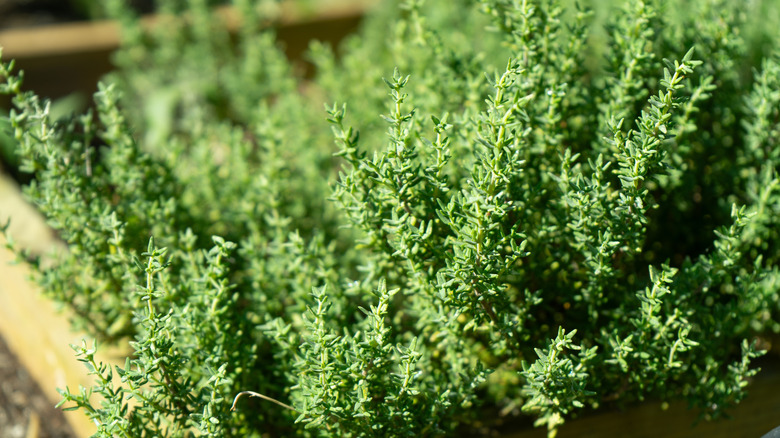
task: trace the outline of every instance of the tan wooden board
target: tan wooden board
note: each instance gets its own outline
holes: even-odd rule
[[[89,22],[79,22],[0,31],[0,47],[3,47],[3,58],[8,59],[19,59],[58,56],[112,50],[118,47],[121,39],[119,24],[112,20],[100,20]],[[322,0],[312,3],[310,8],[301,8],[297,2],[288,0],[280,3],[264,2],[263,16],[268,17],[269,22],[276,22],[283,26],[298,23],[330,20],[363,14],[367,8],[377,3],[378,0]],[[229,28],[237,29],[240,23],[240,16],[234,7],[219,7],[215,13],[225,21]],[[150,27],[161,21],[165,21],[171,18],[150,15],[144,17],[142,21],[145,26]]]
[[[92,380],[83,364],[77,361],[69,344],[79,344],[85,339],[91,346],[92,338],[72,331],[66,314],[58,311],[53,303],[43,297],[39,288],[30,281],[31,271],[28,265],[17,262],[15,255],[5,247],[6,239],[0,234],[0,335],[4,338],[10,349],[48,397],[53,406],[62,399],[56,389],[68,387],[77,393],[79,386],[91,386]],[[23,199],[16,183],[0,173],[0,223],[5,224],[10,216],[11,224],[8,233],[17,244],[36,254],[44,254],[57,248],[63,251],[63,245],[59,243],[38,212]],[[85,437],[92,435],[97,429],[81,411],[65,412],[66,418],[77,435]],[[117,358],[117,348],[112,348],[96,355],[98,359],[107,363],[125,363]]]
[[[17,69],[25,71],[24,89],[33,90],[40,96],[55,100],[67,96],[89,101],[91,95],[97,91],[97,82],[113,68],[111,57],[121,40],[119,26],[113,21],[80,22],[0,31],[0,46],[3,50],[3,61],[15,60]],[[311,9],[294,8],[294,1],[286,0],[264,15],[274,24],[278,41],[300,73],[311,73],[311,66],[304,61],[302,56],[312,38],[335,44],[358,27],[362,15],[380,0],[319,0],[311,3]],[[241,21],[235,8],[224,7],[216,10],[230,29],[236,29]],[[142,19],[145,26],[152,27],[161,21],[170,20],[170,17],[148,16]],[[7,108],[11,101],[5,96],[0,96],[0,108]]]
[[[759,438],[774,428],[780,426],[780,370],[777,358],[771,358],[773,362],[765,365],[765,370],[760,373],[748,387],[748,396],[736,407],[728,411],[731,418],[712,421],[698,421],[698,411],[689,409],[687,403],[675,402],[665,406],[659,402],[648,402],[629,408],[624,411],[600,412],[567,422],[560,428],[557,438],[598,438],[615,437],[638,438],[692,438],[696,437],[717,438]],[[535,429],[506,434],[505,438],[546,438],[546,431],[542,429]]]

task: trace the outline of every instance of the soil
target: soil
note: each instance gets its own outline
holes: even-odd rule
[[[49,400],[10,350],[4,340],[0,337],[0,435],[4,438],[75,438],[75,435],[69,426],[60,410],[55,408],[53,403]]]

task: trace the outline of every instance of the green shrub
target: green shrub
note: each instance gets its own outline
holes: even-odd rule
[[[13,96],[15,106],[9,118],[23,169],[35,175],[26,191],[69,247],[52,268],[39,267],[38,280],[46,294],[72,311],[74,325],[104,342],[129,343],[133,351],[122,368],[95,361],[95,347],[73,347],[95,378],[94,388],[62,391],[64,406],[81,409],[99,424],[99,436],[439,436],[478,427],[477,408],[530,414],[553,435],[564,419],[598,406],[647,399],[686,399],[713,418],[741,399],[757,355],[755,337],[778,332],[780,229],[780,55],[769,50],[776,21],[755,27],[757,16],[778,17],[771,4],[718,1],[629,1],[626,7],[591,10],[566,1],[444,0],[384,2],[339,52],[315,43],[308,55],[317,68],[316,78],[304,81],[287,62],[251,0],[233,1],[245,19],[234,36],[211,14],[206,0],[160,2],[157,10],[190,16],[146,31],[120,0],[113,0],[106,9],[123,22],[125,44],[115,58],[119,67],[95,96],[95,112],[53,121],[46,102],[20,89],[20,76],[3,64],[3,92]]]

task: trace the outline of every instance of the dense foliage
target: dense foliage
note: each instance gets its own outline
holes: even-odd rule
[[[53,120],[48,103],[21,89],[21,75],[4,63],[2,92],[13,96],[14,108],[9,117],[23,169],[35,175],[26,192],[69,246],[52,268],[39,268],[38,280],[49,297],[72,310],[74,325],[105,342],[130,343],[133,351],[122,368],[96,362],[94,345],[73,347],[95,377],[93,388],[62,391],[64,406],[80,408],[100,425],[98,436],[441,436],[475,423],[478,406],[505,415],[524,411],[554,433],[563,420],[589,408],[644,399],[688,399],[709,418],[741,400],[757,351],[755,337],[778,331],[780,263],[780,55],[770,52],[772,23],[752,26],[757,16],[778,17],[770,5],[715,0],[626,2],[626,6],[593,10],[562,0],[441,0],[384,2],[340,51],[314,43],[309,55],[317,76],[305,82],[285,59],[253,0],[233,1],[244,21],[232,36],[203,0],[158,2],[158,11],[181,15],[147,31],[121,0],[110,0],[106,9],[123,22],[124,44],[115,59],[119,69],[100,86],[94,113]]]

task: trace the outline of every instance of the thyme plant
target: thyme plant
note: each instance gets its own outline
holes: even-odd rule
[[[80,409],[99,425],[97,436],[441,436],[479,428],[478,409],[531,416],[553,436],[566,419],[600,406],[649,399],[686,399],[706,417],[718,417],[743,398],[762,337],[779,332],[780,135],[780,54],[764,49],[777,43],[767,27],[751,26],[772,2],[743,4],[718,0],[629,2],[622,8],[560,0],[413,0],[383,3],[340,51],[314,42],[308,56],[318,69],[314,79],[302,79],[285,59],[254,1],[234,0],[244,20],[232,36],[203,0],[158,1],[158,11],[189,17],[146,30],[122,0],[110,0],[105,8],[123,23],[124,44],[116,56],[117,70],[100,85],[93,112],[54,120],[47,101],[21,88],[22,74],[3,62],[1,91],[14,99],[9,119],[22,169],[35,175],[25,191],[68,245],[50,268],[28,254],[45,294],[71,311],[74,325],[96,337],[98,344],[73,346],[95,381],[93,388],[61,388],[65,409]],[[94,353],[101,343],[127,343],[131,350],[123,367],[97,362]]]

